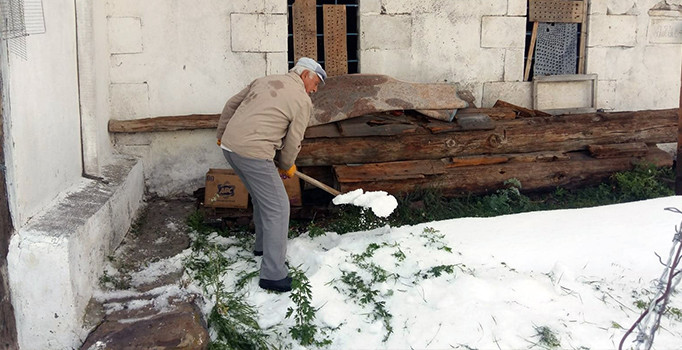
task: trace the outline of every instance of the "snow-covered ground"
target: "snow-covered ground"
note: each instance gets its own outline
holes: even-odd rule
[[[327,335],[333,349],[524,349],[542,346],[541,331],[556,336],[562,349],[616,349],[622,336],[642,312],[635,304],[650,301],[656,291],[655,282],[665,270],[655,253],[667,260],[682,215],[664,210],[668,207],[682,208],[682,197],[667,197],[652,200],[593,208],[536,212],[488,218],[464,218],[393,228],[389,227],[340,235],[331,233],[311,239],[307,234],[289,241],[287,261],[303,270],[311,282],[317,327],[335,329]],[[258,310],[260,327],[286,335],[295,320],[285,317],[288,308],[294,306],[287,293],[279,294],[267,292],[259,288],[255,277],[244,288],[246,300]],[[654,349],[682,349],[682,298],[678,290],[668,305],[679,314],[663,318],[654,343]],[[223,278],[229,290],[241,272],[257,271],[260,258],[240,259]],[[287,336],[279,342],[301,348],[296,341]],[[245,254],[229,248],[225,255]]]

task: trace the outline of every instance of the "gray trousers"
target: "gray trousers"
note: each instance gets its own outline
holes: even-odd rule
[[[286,191],[273,160],[255,159],[241,156],[236,153],[227,151],[223,149],[223,153],[226,159],[245,185],[250,194],[253,207],[253,218],[256,230],[255,250],[263,252],[260,274],[260,279],[279,280],[284,278],[289,274],[285,264],[287,246],[290,205]]]

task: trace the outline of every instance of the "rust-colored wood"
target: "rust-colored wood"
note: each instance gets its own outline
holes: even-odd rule
[[[596,159],[582,153],[574,153],[569,160],[549,162],[509,162],[498,164],[447,168],[447,172],[443,174],[390,181],[378,179],[370,179],[360,182],[341,182],[338,187],[343,193],[359,188],[369,191],[386,191],[392,194],[408,193],[420,189],[428,188],[437,190],[441,194],[447,196],[455,196],[466,195],[470,193],[487,193],[504,187],[504,181],[514,178],[521,182],[523,191],[535,191],[555,188],[559,186],[566,187],[576,187],[599,182],[616,172],[632,169],[634,165],[641,162],[654,164],[659,167],[671,165],[673,159],[666,153],[657,149],[652,149],[646,157],[638,158],[625,157],[621,158]]]
[[[677,109],[631,112],[595,113],[516,119],[496,122],[496,129],[488,131],[473,131],[457,133],[423,134],[413,134],[385,137],[356,137],[304,139],[296,164],[303,166],[369,163],[424,159],[438,159],[446,157],[479,155],[484,154],[504,154],[549,151],[559,151],[566,152],[586,149],[588,145],[637,142],[654,143],[674,142],[677,137]]]
[[[510,109],[519,117],[551,117],[552,114],[537,110],[529,109],[516,105],[510,103],[502,100],[497,100],[495,104],[493,109]]]
[[[324,58],[325,70],[329,77],[343,75],[348,73],[347,43],[346,5],[323,5],[324,41]]]
[[[388,136],[415,133],[422,130],[421,126],[410,122],[405,118],[398,119],[380,115],[369,115],[342,121],[337,123],[341,135],[345,137],[380,136]]]
[[[587,25],[587,1],[583,1],[582,8],[583,18],[582,18],[580,35],[579,44],[579,51],[578,74],[585,74],[585,57],[586,47]]]
[[[131,120],[110,120],[108,124],[109,132],[117,133],[118,132],[147,132],[170,131],[186,130],[201,129],[216,128],[221,115],[217,114],[204,115],[196,114],[198,115],[176,116],[170,116],[146,118]]]
[[[381,181],[388,180],[396,180],[416,178],[423,178],[427,175],[444,174],[446,171],[446,165],[444,161],[440,160],[419,160],[415,161],[410,161],[383,163],[374,163],[348,166],[346,165],[337,165],[333,167],[337,178],[338,182],[354,182],[367,181],[368,179]]]
[[[313,138],[330,137],[338,137],[342,136],[339,128],[337,123],[332,123],[328,124],[324,124],[311,127],[307,127],[304,137],[309,139]]]
[[[533,26],[532,31],[530,42],[527,54],[527,58],[525,67],[524,76],[524,81],[528,81],[530,76],[531,67],[534,54],[535,46],[537,39],[538,32],[539,22],[533,22]]]
[[[636,157],[645,155],[649,149],[646,143],[640,142],[634,143],[613,144],[603,145],[589,145],[588,149],[591,155],[596,158],[606,158],[631,157]]]
[[[455,167],[472,166],[485,165],[505,163],[511,159],[509,157],[501,155],[497,156],[475,156],[459,157],[455,157],[451,159],[451,163],[446,166],[448,167]]]
[[[17,333],[14,310],[11,301],[11,297],[8,278],[8,263],[7,258],[10,240],[14,230],[10,212],[6,186],[4,148],[4,132],[2,106],[0,106],[0,349],[4,350],[17,349]],[[2,95],[2,88],[0,85],[0,95]]]
[[[316,0],[296,0],[292,6],[293,43],[294,47],[294,62],[303,57],[308,57],[317,60],[317,27],[316,4]]]
[[[514,109],[505,107],[499,107],[495,106],[494,108],[465,108],[457,110],[457,115],[476,114],[483,114],[488,115],[491,119],[498,120],[504,120],[515,119],[517,114]]]
[[[581,23],[584,18],[584,1],[580,0],[529,0],[528,19],[533,22],[562,23]]]

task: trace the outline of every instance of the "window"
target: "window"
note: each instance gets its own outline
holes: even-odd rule
[[[584,30],[585,26],[587,3],[583,0],[529,0],[524,57],[524,81],[530,81],[536,75],[584,74],[585,36]]]
[[[358,0],[315,0],[316,31],[317,57],[311,57],[318,61],[326,70],[325,59],[324,34],[324,28],[323,17],[324,19],[323,5],[345,5],[346,13],[346,44],[348,71],[347,73],[356,73],[359,71],[358,62]],[[294,21],[293,6],[294,0],[288,0],[288,65],[290,69],[294,64]]]

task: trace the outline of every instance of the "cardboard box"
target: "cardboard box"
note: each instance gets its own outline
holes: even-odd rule
[[[248,208],[248,191],[236,173],[231,169],[210,169],[206,175],[206,182],[204,206],[208,207],[227,208]]]
[[[204,206],[208,207],[223,208],[248,208],[248,191],[236,173],[231,169],[210,169],[206,175],[206,186],[205,191]],[[302,206],[302,201],[301,188],[298,176],[291,177],[281,176],[291,206]]]

